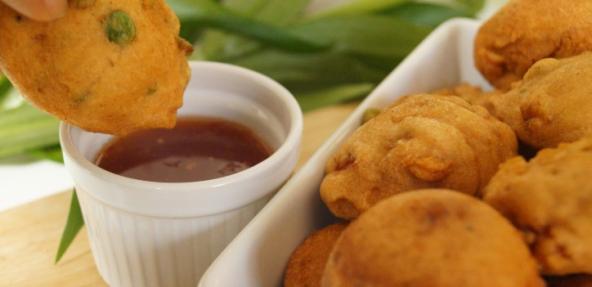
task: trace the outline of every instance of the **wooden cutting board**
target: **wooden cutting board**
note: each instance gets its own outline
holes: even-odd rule
[[[0,213],[0,286],[10,286],[14,287],[27,286],[56,286],[65,287],[106,286],[97,271],[89,247],[86,230],[82,230],[59,264],[54,264],[54,257],[66,218],[72,192],[68,191]],[[357,104],[348,104],[317,110],[306,114],[304,118],[304,131],[301,155],[298,168],[304,163],[347,117],[355,108]],[[33,174],[30,180],[34,180]]]

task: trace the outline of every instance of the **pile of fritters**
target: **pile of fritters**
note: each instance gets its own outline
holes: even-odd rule
[[[548,286],[573,287],[592,286],[592,83],[592,42],[587,36],[592,30],[592,1],[557,1],[513,0],[479,30],[475,44],[475,61],[479,70],[499,90],[487,91],[465,84],[424,94],[406,96],[364,123],[357,129],[328,162],[320,190],[321,198],[335,217],[352,221],[347,225],[331,226],[316,233],[305,241],[292,255],[285,278],[285,286],[450,286],[525,287]],[[517,152],[518,145],[532,151],[532,155]]]

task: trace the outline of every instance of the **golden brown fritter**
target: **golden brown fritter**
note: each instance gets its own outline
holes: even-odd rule
[[[393,196],[379,203],[363,214],[346,228],[335,245],[328,262],[322,280],[324,287],[339,286],[383,286],[394,287],[413,286],[464,287],[506,287],[510,286],[531,287],[543,287],[544,283],[538,274],[536,265],[518,231],[513,228],[511,224],[491,207],[472,197],[457,192],[446,190],[421,190]]]
[[[189,70],[186,55],[191,49],[190,45],[179,38],[179,21],[163,0],[152,0],[134,1],[130,0],[112,1],[101,0],[91,1],[72,0],[66,15],[58,20],[47,22],[38,22],[25,18],[0,2],[0,67],[26,98],[36,106],[68,122],[88,130],[116,134],[124,134],[138,129],[174,126],[176,111],[181,105],[183,92],[189,77]]]
[[[528,162],[518,157],[504,163],[485,190],[485,200],[512,221],[514,225],[525,232],[527,240],[544,273],[551,275],[560,275],[576,273],[592,273],[592,139],[588,138],[574,143],[562,145],[558,148],[541,150],[535,158]]]
[[[575,141],[587,135],[592,135],[592,87],[590,79],[592,79],[592,53],[587,52],[578,56],[559,60],[555,59],[545,59],[538,62],[528,71],[523,80],[510,91],[504,94],[487,96],[479,102],[495,116],[512,127],[521,141],[533,147],[538,148],[556,147],[559,143]]]
[[[304,240],[292,254],[288,263],[284,278],[284,287],[312,287],[321,286],[321,278],[331,251],[335,243],[343,231],[348,225],[344,223],[333,224],[317,231]]]
[[[528,69],[537,61],[547,57],[562,58],[577,55],[584,51],[592,50],[592,17],[592,1],[586,0],[543,0],[510,0],[504,7],[481,27],[476,37],[475,44],[475,61],[477,67],[489,82],[498,88],[506,90],[511,87],[512,83],[521,79]]]
[[[481,98],[484,92],[480,87],[465,83],[461,83],[461,84],[451,87],[442,88],[434,91],[429,94],[457,96],[462,98],[469,102],[474,98]]]
[[[401,192],[422,188],[438,187],[454,189],[474,196],[484,187],[497,170],[499,164],[516,154],[517,145],[515,135],[509,127],[488,114],[482,107],[474,106],[457,97],[424,94],[406,97],[356,130],[331,159],[327,162],[326,175],[322,182],[320,190],[323,201],[336,216],[347,219],[354,218],[382,199]]]
[[[489,91],[488,92],[484,91],[479,87],[464,83],[463,83],[456,86],[437,90],[431,93],[434,94],[447,95],[460,97],[470,103],[475,105],[479,105],[483,106],[486,101],[491,97],[498,96],[501,92],[497,90]]]

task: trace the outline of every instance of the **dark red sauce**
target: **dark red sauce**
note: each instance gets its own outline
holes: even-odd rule
[[[136,132],[114,140],[107,144],[99,154],[96,161],[97,165],[106,170],[124,176],[137,179],[160,182],[185,182],[207,180],[225,176],[239,172],[257,164],[271,155],[271,149],[263,142],[248,128],[240,124],[217,118],[196,117],[179,119],[175,128],[171,129],[153,129]]]

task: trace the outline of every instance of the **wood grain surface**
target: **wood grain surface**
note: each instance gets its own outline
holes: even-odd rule
[[[59,264],[54,264],[54,258],[68,210],[71,193],[68,191],[49,197],[0,213],[0,286],[20,287],[25,286],[56,286],[65,287],[106,286],[96,269],[89,247],[86,230],[82,230],[75,241]],[[302,165],[347,117],[355,108],[357,104],[346,104],[313,111],[306,114],[304,118],[304,130],[302,148],[300,159],[298,166]],[[34,180],[33,174],[30,180]]]

